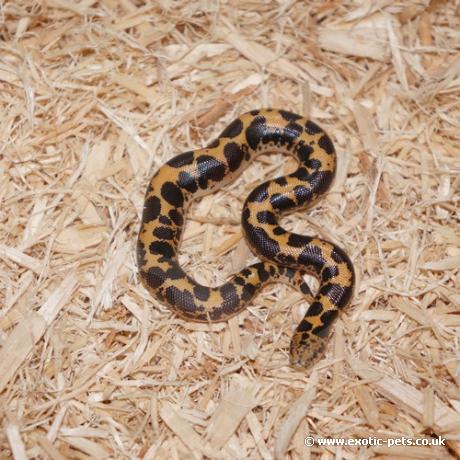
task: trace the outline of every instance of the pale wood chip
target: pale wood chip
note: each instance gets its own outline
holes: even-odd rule
[[[387,48],[376,40],[369,40],[369,37],[362,33],[356,33],[354,34],[349,31],[326,29],[321,29],[318,38],[318,43],[320,47],[333,52],[353,56],[370,58],[375,60],[384,61],[387,55]]]
[[[201,438],[193,429],[188,422],[187,422],[180,416],[172,405],[168,403],[163,403],[160,408],[159,415],[168,426],[182,441],[185,445],[189,447],[195,458],[202,458],[198,453],[205,451],[204,444]]]
[[[99,443],[83,437],[71,437],[66,437],[66,441],[69,445],[86,454],[91,458],[104,459],[108,458],[110,455],[108,451]]]
[[[49,297],[47,301],[43,304],[37,312],[32,312],[19,323],[10,334],[4,344],[0,352],[0,392],[2,391],[30,353],[46,331],[48,326],[52,323],[60,311],[68,301],[77,283],[77,278],[73,275],[69,275],[62,283]]]
[[[212,416],[206,432],[206,439],[213,449],[221,449],[235,432],[243,419],[258,402],[257,395],[260,385],[246,378],[240,377],[231,380],[229,390],[223,396],[218,406]]]
[[[12,453],[15,460],[26,460],[29,458],[26,452],[26,449],[21,436],[17,423],[5,421],[4,427],[6,436]]]
[[[20,265],[31,270],[36,273],[40,274],[42,267],[40,261],[35,258],[30,256],[15,248],[2,245],[0,245],[0,256],[7,258]]]
[[[439,260],[425,263],[420,267],[427,270],[442,271],[460,268],[460,256],[455,256]]]
[[[291,439],[301,422],[307,414],[314,399],[317,391],[318,377],[317,373],[313,372],[310,376],[306,390],[292,405],[285,419],[281,424],[277,431],[275,450],[275,458],[282,458],[287,450]]]

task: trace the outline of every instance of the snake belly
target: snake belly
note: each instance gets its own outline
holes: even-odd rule
[[[336,161],[335,149],[328,135],[315,123],[296,114],[284,110],[264,109],[245,113],[228,125],[217,139],[204,148],[179,154],[168,161],[153,175],[146,194],[137,248],[137,257],[140,277],[151,294],[181,317],[200,322],[214,322],[226,320],[240,312],[266,284],[276,282],[288,283],[301,291],[310,305],[292,338],[290,348],[290,365],[307,369],[322,357],[332,325],[340,310],[350,302],[355,280],[354,270],[350,259],[340,247],[321,239],[288,232],[278,224],[279,216],[287,211],[306,207],[329,188],[335,173]],[[233,275],[222,286],[210,287],[199,284],[181,268],[178,262],[178,250],[183,229],[186,210],[191,200],[220,188],[235,179],[256,156],[265,152],[280,152],[292,155],[298,160],[298,169],[291,174],[264,182],[253,190],[245,201],[242,214],[242,228],[249,246],[264,261],[253,264]],[[318,276],[320,283],[317,293],[313,296],[303,277],[306,273]]]

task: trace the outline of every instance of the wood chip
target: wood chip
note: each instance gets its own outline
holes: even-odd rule
[[[280,458],[285,455],[291,439],[297,429],[300,422],[307,416],[310,406],[316,395],[318,382],[318,377],[316,373],[311,374],[309,382],[305,391],[297,400],[293,402],[285,420],[282,423],[279,428],[275,446],[275,457]]]
[[[212,448],[217,449],[222,448],[225,444],[235,432],[243,419],[258,402],[256,395],[259,388],[259,385],[245,378],[240,378],[231,380],[229,389],[223,396],[210,421],[206,434],[206,438]]]
[[[74,275],[69,275],[62,283],[49,297],[47,301],[43,304],[37,312],[32,312],[19,323],[9,335],[0,352],[0,393],[5,387],[40,339],[46,331],[48,326],[52,323],[60,311],[67,303],[78,281]]]
[[[348,31],[327,29],[323,29],[319,32],[318,43],[320,47],[333,52],[351,56],[370,58],[375,60],[384,61],[387,55],[387,48],[376,40],[374,41],[369,40],[369,37],[363,34],[354,34]]]
[[[166,403],[162,405],[159,413],[160,416],[172,431],[183,441],[185,445],[189,447],[192,452],[194,451],[199,452],[203,451],[203,442],[200,437],[187,422],[180,417],[174,409],[172,405]]]

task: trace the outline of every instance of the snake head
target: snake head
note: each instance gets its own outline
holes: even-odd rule
[[[292,367],[306,369],[310,368],[315,364],[322,359],[326,350],[327,341],[327,337],[321,337],[310,332],[306,332],[296,331],[292,339],[290,346],[290,364]]]

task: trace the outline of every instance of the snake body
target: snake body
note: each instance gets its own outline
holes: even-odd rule
[[[153,175],[146,194],[137,248],[137,257],[140,276],[145,286],[155,298],[166,304],[181,317],[200,322],[224,321],[240,312],[266,283],[281,281],[299,289],[311,304],[293,336],[290,347],[290,363],[295,367],[309,367],[322,357],[330,330],[339,310],[345,307],[351,299],[355,277],[351,260],[341,248],[325,240],[288,232],[278,224],[279,215],[295,208],[304,208],[327,190],[335,174],[336,158],[335,150],[329,137],[318,125],[296,114],[284,110],[264,109],[245,113],[236,119],[207,147],[179,154],[168,161]],[[242,214],[242,227],[247,241],[254,252],[264,260],[239,271],[220,287],[210,287],[199,284],[180,267],[177,256],[187,207],[192,199],[211,192],[234,180],[255,157],[264,152],[282,152],[295,156],[299,164],[298,169],[291,174],[262,183],[251,192],[245,201]],[[321,280],[318,291],[314,297],[302,276],[307,273],[314,274]]]

